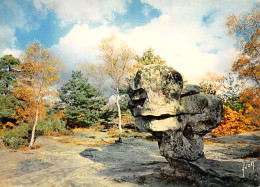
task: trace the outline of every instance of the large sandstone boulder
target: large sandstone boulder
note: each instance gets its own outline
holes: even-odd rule
[[[183,80],[181,74],[169,66],[163,65],[147,65],[137,72],[136,77],[129,83],[128,93],[130,97],[129,107],[135,119],[135,123],[140,130],[153,133],[158,139],[161,155],[167,158],[194,160],[203,157],[204,140],[203,136],[219,125],[222,117],[222,103],[219,97],[210,95],[200,94],[200,88],[196,85],[183,85]]]
[[[141,71],[138,71],[134,79],[130,83],[128,93],[131,98],[129,102],[130,109],[132,113],[135,117],[148,117],[150,116],[159,117],[167,115],[175,115],[178,113],[180,102],[180,97],[183,86],[183,80],[181,74],[172,68],[167,66],[161,65],[149,65],[143,67]]]
[[[161,155],[165,157],[171,167],[166,173],[171,176],[185,178],[194,181],[201,186],[235,186],[242,184],[254,184],[259,185],[259,162],[254,160],[249,162],[225,161],[206,159],[204,155],[204,136],[215,128],[220,124],[223,110],[222,108],[223,104],[219,97],[212,95],[208,95],[200,93],[200,87],[196,85],[183,85],[182,75],[172,68],[165,65],[146,65],[137,72],[136,77],[129,83],[128,93],[130,97],[129,107],[135,119],[135,123],[140,130],[150,132],[158,139],[158,143]],[[253,164],[258,168],[248,169]],[[227,185],[227,181],[231,181],[230,185]]]

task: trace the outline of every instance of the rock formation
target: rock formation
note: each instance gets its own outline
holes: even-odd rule
[[[221,121],[222,113],[222,103],[220,98],[216,96],[201,94],[200,89],[197,85],[183,85],[182,75],[172,68],[165,65],[149,65],[144,67],[139,71],[137,72],[136,76],[130,83],[128,91],[130,97],[129,106],[130,109],[135,118],[135,123],[140,130],[150,132],[157,137],[161,154],[163,156],[168,160],[173,158],[174,159],[196,160],[199,158],[203,157],[204,140],[203,136],[219,125]]]
[[[137,73],[134,79],[129,83],[128,92],[130,98],[129,103],[129,107],[135,119],[135,123],[140,130],[152,133],[158,139],[158,143],[161,155],[165,157],[174,170],[176,175],[189,175],[194,178],[203,178],[206,170],[211,171],[210,161],[204,158],[204,136],[215,128],[220,124],[222,118],[223,106],[221,99],[217,96],[204,94],[200,93],[200,87],[196,85],[184,85],[181,74],[172,68],[165,65],[148,65],[141,68]]]

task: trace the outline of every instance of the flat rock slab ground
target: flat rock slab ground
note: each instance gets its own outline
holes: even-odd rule
[[[160,156],[157,142],[149,141],[145,139],[129,137],[125,138],[123,144],[110,144],[116,138],[108,138],[105,133],[87,132],[76,132],[74,136],[64,137],[39,137],[35,144],[42,144],[41,148],[36,150],[20,151],[16,151],[8,149],[2,145],[0,148],[0,186],[97,186],[135,186],[139,185],[160,186],[191,186],[194,184],[190,181],[178,181],[168,178],[162,173],[168,164],[164,158]],[[255,166],[259,167],[259,162],[256,158],[242,159],[240,157],[251,152],[259,147],[260,137],[260,131],[252,133],[246,133],[235,136],[228,136],[220,138],[210,138],[206,141],[211,143],[205,145],[204,151],[207,158],[222,161],[236,161],[241,163],[241,176],[244,162],[254,162]],[[254,169],[260,169],[255,167]]]

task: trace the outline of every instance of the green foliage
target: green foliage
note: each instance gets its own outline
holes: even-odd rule
[[[88,81],[88,79],[83,78],[81,71],[72,71],[72,79],[68,83],[61,87],[60,92],[60,98],[64,104],[65,103],[66,107],[64,111],[65,118],[67,121],[68,125],[72,126],[81,127],[85,127],[93,125],[99,121],[101,116],[102,112],[101,108],[105,105],[106,101],[103,98],[99,97],[99,93]]]
[[[11,96],[5,95],[1,96],[0,97],[0,124],[6,124],[7,122],[16,123],[17,119],[18,120],[16,115],[15,115],[17,111],[15,110],[16,106],[20,106],[23,107],[23,103],[15,98]]]
[[[105,123],[110,122],[117,117],[118,117],[118,113],[116,104],[115,103],[107,105],[101,114],[100,117],[101,121],[100,119],[101,124],[107,124]]]
[[[225,101],[224,102],[223,104],[228,107],[234,111],[244,113],[246,109],[246,107],[242,101],[238,98],[231,98]]]
[[[58,119],[62,118],[62,116],[58,117],[62,112],[63,114],[64,107],[60,101],[59,102],[55,102],[50,105],[47,106],[46,113],[47,116],[56,116],[56,118],[60,118]]]
[[[16,66],[20,64],[20,61],[12,56],[13,55],[6,55],[0,59],[0,95],[4,95],[9,94],[12,88],[17,76],[17,72],[15,68]]]
[[[36,128],[36,130],[38,134],[49,135],[56,135],[69,133],[70,132],[66,130],[66,126],[65,122],[53,117],[51,117],[46,120],[40,120],[37,125]]]
[[[121,105],[121,109],[122,113],[128,113],[128,104],[129,98],[128,94],[123,94],[125,95],[122,95],[120,100],[121,104],[120,107]]]
[[[3,141],[5,144],[6,145],[13,149],[18,149],[22,147],[26,147],[29,145],[29,141],[30,135],[29,130],[31,129],[28,124],[20,124],[20,125],[13,128],[14,129],[9,129],[5,131],[4,135],[1,137]]]
[[[145,65],[154,64],[164,64],[166,63],[164,59],[163,61],[160,56],[154,54],[154,50],[150,47],[149,49],[145,51],[141,57],[137,55],[135,59],[136,59],[137,62],[136,67],[138,69]]]
[[[246,107],[242,101],[240,100],[241,92],[241,88],[242,86],[240,82],[235,74],[231,72],[230,72],[227,74],[228,75],[223,77],[222,89],[222,93],[221,96],[224,102],[224,105],[227,106],[234,111],[244,113],[246,108]]]

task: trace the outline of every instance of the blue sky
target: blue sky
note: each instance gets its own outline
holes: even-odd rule
[[[8,54],[12,54],[17,57],[25,50],[26,46],[36,40],[46,47],[52,54],[61,58],[64,64],[66,73],[63,76],[68,76],[72,69],[76,69],[81,64],[88,62],[95,63],[100,63],[96,58],[98,52],[96,49],[102,39],[111,35],[115,35],[117,39],[125,41],[129,46],[135,50],[136,54],[141,55],[143,51],[151,47],[171,66],[181,73],[190,82],[196,82],[209,71],[220,74],[229,68],[234,60],[236,53],[233,40],[227,36],[227,32],[225,29],[225,22],[228,15],[245,11],[249,11],[259,0],[199,0],[195,1],[191,0],[166,0],[162,1],[154,0],[68,0],[64,1],[60,0],[0,0],[0,55]]]
[[[29,31],[22,28],[18,28],[15,30],[15,34],[17,41],[16,46],[20,49],[25,49],[28,44],[33,42],[33,41],[37,40],[47,48],[48,48],[55,44],[58,44],[59,40],[60,37],[64,36],[68,33],[72,26],[61,27],[57,26],[59,25],[59,20],[54,12],[50,11],[50,13],[49,11],[44,19],[40,18],[36,20],[34,20],[40,24],[35,28],[30,29]]]

